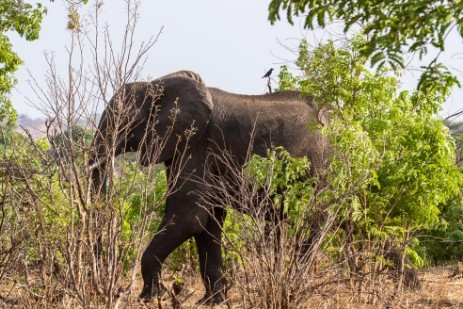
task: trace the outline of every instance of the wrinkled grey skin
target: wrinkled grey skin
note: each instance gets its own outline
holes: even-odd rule
[[[226,214],[222,208],[208,209],[199,203],[200,199],[197,193],[205,186],[197,179],[205,179],[206,164],[210,171],[223,173],[227,166],[219,166],[213,162],[205,163],[211,151],[220,156],[225,148],[239,164],[243,164],[250,153],[265,156],[268,148],[282,146],[296,157],[307,156],[311,161],[314,173],[320,177],[326,169],[329,148],[326,139],[318,132],[310,129],[311,124],[328,124],[328,115],[324,109],[319,110],[309,98],[301,98],[300,93],[293,91],[286,91],[256,96],[231,94],[215,88],[207,88],[197,74],[187,71],[181,71],[163,77],[151,82],[126,84],[114,97],[110,105],[105,111],[99,124],[99,133],[95,134],[93,143],[96,153],[90,163],[94,168],[92,178],[96,193],[104,193],[104,164],[98,165],[108,156],[103,145],[115,138],[115,156],[124,151],[140,151],[140,163],[144,165],[165,162],[168,174],[175,174],[178,158],[175,154],[185,151],[191,157],[180,171],[183,181],[169,184],[173,193],[167,197],[165,214],[158,231],[142,256],[141,264],[144,287],[140,297],[148,299],[156,295],[162,263],[170,253],[188,239],[194,236],[199,254],[201,275],[206,288],[206,293],[202,301],[210,303],[223,302],[225,288],[222,269],[221,242],[221,227]],[[142,141],[146,129],[154,128],[159,137],[164,135],[170,124],[169,116],[177,98],[180,111],[172,133],[161,154],[155,155],[156,147],[151,147],[156,135],[149,129],[146,140]],[[130,131],[117,133],[110,119],[125,107],[131,106],[123,123],[128,124]],[[177,136],[190,129],[193,124],[197,131],[188,142],[186,151],[184,142],[177,144]],[[157,84],[163,87],[162,97],[145,99],[148,92]],[[153,118],[153,106],[157,107],[157,117]]]

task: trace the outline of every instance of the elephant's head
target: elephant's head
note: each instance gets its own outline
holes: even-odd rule
[[[213,105],[210,93],[198,74],[188,71],[180,71],[162,77],[150,82],[137,82],[126,84],[117,91],[104,111],[93,140],[94,154],[89,162],[92,169],[93,186],[97,193],[105,190],[101,180],[105,178],[104,171],[109,157],[114,157],[125,151],[140,151],[140,164],[145,165],[172,160],[176,153],[184,149],[187,138],[189,144],[197,143],[202,136],[209,122]]]

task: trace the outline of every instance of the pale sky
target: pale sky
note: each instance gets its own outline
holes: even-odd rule
[[[144,0],[140,5],[140,15],[139,24],[136,31],[137,43],[148,40],[151,36],[155,35],[164,27],[158,41],[150,51],[143,72],[143,77],[157,77],[182,69],[192,70],[200,74],[208,86],[214,86],[230,92],[250,94],[260,94],[266,92],[266,80],[261,78],[269,68],[274,67],[274,78],[278,73],[280,65],[295,60],[296,55],[290,50],[296,48],[300,40],[305,37],[313,44],[325,39],[335,30],[314,32],[302,29],[302,22],[296,19],[295,25],[291,27],[284,19],[272,26],[267,19],[269,0],[248,1],[244,0],[202,0],[198,1],[176,0],[164,1]],[[42,80],[48,68],[44,55],[44,51],[53,52],[58,66],[62,66],[65,73],[67,56],[66,47],[71,39],[66,29],[67,17],[64,2],[57,1],[53,3],[46,2],[49,12],[44,18],[40,39],[34,42],[29,42],[13,37],[13,46],[25,63],[16,75],[19,82],[12,94],[12,98],[15,109],[21,114],[26,114],[31,117],[43,116],[25,103],[27,98],[33,99],[35,95],[27,81],[30,77],[28,71],[38,80]],[[104,18],[110,26],[112,38],[120,38],[125,21],[125,2],[121,0],[110,0],[103,5]],[[460,91],[446,103],[442,116],[463,108]],[[452,55],[463,52],[461,38],[457,37],[451,45]],[[414,86],[414,77],[410,74],[406,74],[403,82],[406,89]],[[451,65],[455,65],[458,57],[449,57]],[[88,5],[80,13],[84,13],[94,1],[90,0]],[[461,57],[457,60],[462,64]]]

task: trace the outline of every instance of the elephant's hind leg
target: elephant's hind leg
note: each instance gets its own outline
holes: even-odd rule
[[[209,217],[205,230],[201,233],[195,236],[195,239],[199,255],[201,275],[206,289],[206,292],[204,296],[198,303],[203,304],[215,304],[224,302],[225,292],[225,282],[223,272],[223,264],[221,250],[221,246],[222,228],[226,213],[223,209],[216,209],[213,215]]]

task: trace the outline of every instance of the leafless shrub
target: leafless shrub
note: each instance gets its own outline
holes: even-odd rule
[[[152,235],[155,222],[159,221],[159,209],[169,191],[164,192],[158,188],[166,185],[159,175],[163,170],[153,165],[143,169],[133,162],[138,158],[128,153],[116,160],[116,145],[125,143],[130,129],[136,126],[134,115],[140,112],[131,101],[131,94],[120,90],[123,86],[139,78],[147,53],[158,38],[152,37],[137,48],[133,40],[138,18],[138,2],[127,0],[127,21],[121,47],[117,48],[110,38],[109,27],[101,27],[100,14],[103,3],[98,1],[94,4],[88,19],[81,19],[76,6],[70,8],[70,21],[68,25],[71,42],[68,48],[68,70],[62,78],[52,55],[47,55],[49,70],[43,87],[39,77],[33,76],[31,85],[37,96],[32,103],[48,118],[46,136],[51,149],[45,149],[46,141],[36,142],[31,138],[26,142],[29,152],[5,155],[1,163],[0,230],[2,242],[0,253],[0,277],[3,287],[12,287],[9,294],[2,298],[27,307],[90,307],[103,306],[109,309],[135,301],[134,293],[141,250]],[[103,170],[102,179],[107,179],[104,197],[93,201],[91,179],[95,169]],[[113,112],[105,119],[110,123],[106,132],[97,131],[97,113],[102,107]],[[163,148],[167,136],[156,136],[149,144],[154,148],[152,161],[156,160]],[[87,164],[99,151],[105,154],[104,160],[91,167]],[[92,135],[89,130],[103,136],[102,143],[94,146],[89,143]],[[152,89],[146,96],[145,100],[155,101],[163,89]],[[178,111],[174,109],[170,118],[174,124]],[[175,183],[177,175],[172,173],[171,180]],[[125,142],[116,139],[125,135]],[[22,159],[15,163],[16,156]]]
[[[211,154],[209,160],[215,166],[223,167],[223,172],[217,172],[217,168],[209,171],[205,190],[201,193],[203,205],[210,209],[224,207],[232,218],[224,228],[224,249],[231,278],[230,282],[243,307],[262,308],[294,308],[306,305],[307,296],[316,280],[314,273],[316,262],[319,257],[319,248],[333,226],[335,214],[326,215],[322,221],[315,215],[321,213],[321,203],[319,199],[325,187],[313,188],[306,204],[301,207],[297,217],[289,218],[284,208],[284,196],[276,203],[275,195],[272,191],[271,176],[268,183],[263,184],[250,177],[245,167],[241,166],[226,152]],[[272,167],[266,172],[272,174]],[[228,296],[233,298],[236,304],[236,297]]]

